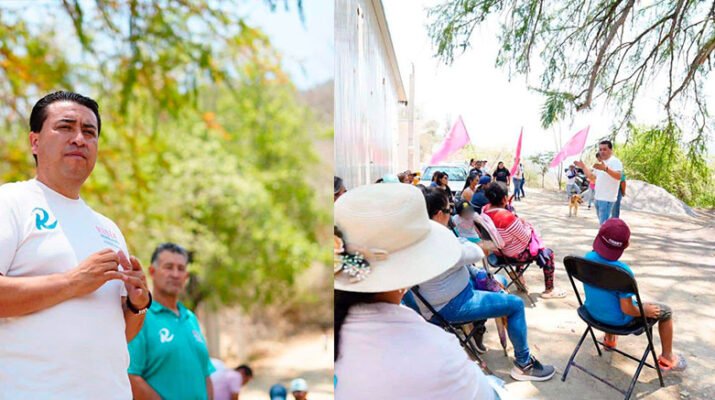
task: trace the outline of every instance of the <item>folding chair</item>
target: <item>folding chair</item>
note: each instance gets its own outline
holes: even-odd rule
[[[525,293],[532,306],[535,306],[535,302],[529,293],[527,289],[520,280],[522,276],[527,270],[533,261],[524,262],[520,262],[503,257],[492,252],[486,257],[485,269],[490,273],[489,269],[486,265],[490,265],[496,269],[492,274],[496,274],[503,270],[506,272],[510,282],[506,286],[507,291],[514,284],[521,292]],[[484,222],[479,218],[475,218],[475,223],[480,235],[484,241],[491,242],[498,251],[502,249],[497,245],[498,241],[493,238],[493,234],[484,226]],[[519,273],[519,267],[524,268]]]
[[[570,367],[574,366],[625,395],[625,400],[630,398],[642,369],[644,365],[657,370],[661,388],[665,386],[654,349],[652,327],[658,321],[646,318],[636,282],[632,276],[622,269],[610,265],[594,262],[580,257],[568,256],[564,258],[565,267],[580,306],[577,311],[580,318],[588,325],[569,360],[562,377],[562,381],[566,380]],[[648,340],[648,344],[642,357],[639,359],[618,349],[612,348],[611,350],[639,363],[638,367],[626,392],[578,364],[574,360],[584,340],[589,332],[600,357],[602,353],[599,344],[605,347],[605,343],[597,341],[592,328],[611,334],[624,336],[631,335],[641,335],[644,331]],[[641,317],[634,318],[632,322],[625,326],[613,326],[602,323],[594,319],[585,308],[575,283],[574,279],[601,289],[626,293],[635,293]],[[649,351],[652,354],[654,365],[649,364],[647,360]]]
[[[466,352],[476,360],[484,372],[489,375],[493,374],[489,369],[485,361],[480,356],[474,342],[474,336],[478,333],[478,329],[475,325],[470,331],[467,327],[473,322],[459,323],[451,323],[444,318],[422,295],[419,290],[419,285],[412,287],[411,291],[424,306],[432,313],[434,318],[439,326],[446,331],[455,335]]]

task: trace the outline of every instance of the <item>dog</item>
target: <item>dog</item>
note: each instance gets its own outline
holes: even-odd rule
[[[573,194],[570,198],[569,203],[569,217],[573,216],[577,216],[578,210],[579,205],[584,203],[581,197],[581,196],[577,194]]]

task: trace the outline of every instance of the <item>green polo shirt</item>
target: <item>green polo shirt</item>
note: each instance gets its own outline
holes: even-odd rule
[[[165,400],[207,400],[206,379],[215,369],[210,361],[208,350],[197,319],[193,312],[187,309],[180,303],[178,304],[179,316],[155,300],[147,313],[142,329],[129,344],[130,364],[128,370],[129,374],[140,376]]]

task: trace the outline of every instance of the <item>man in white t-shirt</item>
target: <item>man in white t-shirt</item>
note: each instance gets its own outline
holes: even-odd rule
[[[600,224],[603,224],[609,218],[613,206],[617,199],[623,166],[620,160],[613,155],[613,146],[611,140],[604,140],[599,143],[599,153],[601,157],[601,161],[593,165],[593,172],[581,161],[576,161],[575,164],[579,167],[583,169],[589,180],[595,180],[595,184],[594,197],[596,210]]]
[[[96,160],[101,124],[97,103],[91,99],[71,92],[55,92],[39,100],[31,112],[29,140],[36,163],[36,179],[0,185],[0,399],[43,399],[47,398],[128,400],[132,397],[127,373],[128,359],[127,343],[140,330],[151,299],[141,266],[136,258],[127,259],[128,249],[121,232],[112,221],[91,209],[80,197],[80,189],[93,170]]]
[[[567,198],[570,199],[573,194],[579,194],[580,192],[576,183],[577,172],[574,164],[571,164],[567,170],[565,171],[567,180],[566,189]]]

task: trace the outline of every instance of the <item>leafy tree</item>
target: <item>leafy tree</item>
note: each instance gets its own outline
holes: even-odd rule
[[[629,142],[615,148],[617,156],[623,161],[628,179],[636,179],[659,185],[691,206],[715,207],[715,191],[712,187],[715,182],[713,175],[715,171],[709,167],[705,159],[692,154],[688,154],[688,146],[679,140],[683,134],[674,126],[664,128],[654,127],[639,127],[630,125],[631,132]]]
[[[59,89],[71,89],[96,98],[104,121],[97,167],[83,189],[82,197],[93,207],[116,221],[125,235],[131,251],[145,261],[156,244],[170,240],[183,244],[194,253],[188,303],[239,304],[248,307],[290,298],[296,276],[317,260],[327,263],[328,256],[318,234],[329,221],[330,197],[316,195],[311,179],[318,164],[311,140],[331,134],[332,127],[318,121],[313,112],[303,105],[293,84],[280,66],[280,57],[264,34],[242,19],[234,2],[218,1],[66,1],[45,6],[48,12],[71,17],[68,31],[61,23],[31,24],[25,7],[0,6],[0,122],[5,126],[0,135],[0,182],[27,179],[35,173],[27,138],[29,110],[42,94]],[[276,7],[280,1],[267,1],[268,7]],[[69,37],[60,44],[53,37]]]
[[[666,118],[664,125],[673,125],[696,133],[695,138],[686,144],[688,154],[706,155],[707,136],[713,127],[703,91],[703,86],[712,70],[712,59],[715,48],[715,2],[695,1],[673,1],[637,2],[633,0],[586,2],[571,0],[552,2],[541,0],[448,0],[429,9],[429,32],[439,58],[447,63],[452,63],[457,54],[468,50],[473,30],[491,17],[501,19],[500,41],[501,45],[496,64],[508,68],[510,74],[526,75],[527,83],[547,97],[542,112],[542,124],[547,128],[564,115],[591,108],[599,99],[610,102],[618,113],[619,129],[634,117],[634,102],[644,89],[651,88],[660,80],[667,82],[660,97]],[[534,69],[539,71],[538,80],[530,79]],[[664,134],[674,134],[674,130],[667,129]]]
[[[528,157],[528,160],[532,163],[537,166],[539,173],[542,178],[541,187],[544,188],[544,182],[545,176],[549,170],[549,165],[555,156],[555,152],[543,152],[538,154]]]

